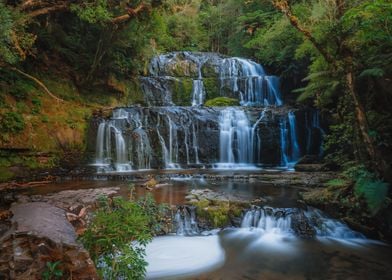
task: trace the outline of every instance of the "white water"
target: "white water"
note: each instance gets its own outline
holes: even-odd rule
[[[216,269],[225,263],[225,254],[219,243],[219,239],[217,235],[211,236],[195,236],[191,237],[177,236],[167,236],[154,238],[152,242],[147,245],[146,252],[146,261],[148,262],[146,279],[171,279],[181,277],[188,277]]]
[[[192,106],[196,106],[201,105],[204,103],[204,98],[206,94],[205,91],[203,81],[203,80],[198,79],[200,80],[193,80],[192,99]]]
[[[288,114],[288,118],[290,130],[290,134],[291,152],[290,160],[291,162],[295,162],[299,159],[300,155],[300,151],[298,141],[296,123],[296,119],[294,114],[291,110]]]
[[[242,166],[251,164],[253,160],[252,129],[245,113],[241,110],[233,108],[229,108],[222,110],[219,118],[220,136],[220,161],[217,167],[220,168],[228,167],[229,168],[234,167],[238,164]]]
[[[185,206],[186,207],[179,208],[176,213],[174,219],[174,224],[176,228],[176,233],[177,235],[186,236],[198,235],[199,233],[196,217],[195,207]]]

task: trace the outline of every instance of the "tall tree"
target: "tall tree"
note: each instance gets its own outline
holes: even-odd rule
[[[362,64],[356,59],[355,52],[350,44],[350,40],[354,30],[344,29],[343,21],[345,16],[350,9],[354,7],[344,0],[333,0],[325,1],[325,5],[329,5],[333,13],[329,18],[332,22],[335,29],[335,34],[334,38],[330,38],[334,45],[333,47],[320,41],[294,13],[290,1],[284,0],[272,0],[273,5],[286,16],[292,26],[300,32],[313,46],[320,54],[333,70],[342,73],[343,80],[345,88],[351,99],[354,106],[355,118],[361,135],[362,141],[370,160],[373,170],[379,173],[385,180],[392,181],[392,175],[390,171],[390,167],[384,159],[370,134],[370,129],[365,110],[356,87],[356,78],[359,71],[358,66]]]

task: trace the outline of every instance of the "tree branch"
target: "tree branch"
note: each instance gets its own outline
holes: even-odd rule
[[[49,14],[55,12],[61,11],[65,11],[69,10],[69,6],[67,3],[63,3],[58,5],[53,6],[45,7],[35,10],[32,11],[27,14],[29,18],[33,18],[42,15]]]
[[[50,96],[56,100],[60,102],[64,102],[64,100],[60,98],[59,98],[49,91],[49,89],[45,86],[43,82],[42,82],[36,78],[14,67],[11,67],[10,69],[32,80],[38,85]]]
[[[139,14],[145,11],[149,12],[151,10],[151,6],[143,3],[141,4],[135,8],[128,8],[127,13],[128,14],[122,15],[112,19],[112,23],[116,24],[120,24],[125,22],[135,17]]]
[[[322,45],[318,43],[309,30],[308,30],[299,23],[298,19],[293,13],[290,5],[287,0],[272,0],[272,4],[280,11],[286,16],[292,26],[302,33],[313,45],[320,53],[324,58],[327,62],[333,65],[334,63],[334,58],[324,49]]]
[[[11,32],[11,37],[13,44],[13,45],[19,54],[19,55],[22,59],[23,61],[26,57],[26,54],[21,47],[19,43],[19,41],[16,34],[12,29]]]

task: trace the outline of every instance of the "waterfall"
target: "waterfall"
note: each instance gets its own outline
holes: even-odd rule
[[[184,236],[198,235],[199,231],[196,218],[196,207],[184,206],[180,206],[177,210],[177,211],[174,218],[174,223],[177,236],[178,235],[186,235]]]
[[[261,208],[259,209],[254,209],[247,212],[246,213],[241,223],[241,228],[251,228],[251,227],[259,229],[265,233],[292,233],[291,226],[291,215],[285,215],[285,209]]]
[[[240,100],[240,104],[243,106],[258,106],[262,105],[266,106],[275,105],[279,106],[283,105],[279,88],[279,79],[275,76],[266,76],[262,66],[250,60],[238,58],[227,58],[222,61],[220,68],[221,95],[225,87],[229,88],[234,93],[238,93]]]
[[[195,162],[196,164],[200,164],[199,155],[198,149],[199,149],[197,137],[197,133],[194,122],[193,124],[192,122],[192,143],[195,156]]]
[[[177,84],[182,80],[191,78],[193,83],[192,90],[185,94],[190,94],[189,98],[192,106],[196,106],[203,105],[206,96],[211,93],[216,96],[216,93],[207,91],[205,87],[205,79],[209,79],[211,85],[211,78],[218,83],[213,85],[220,90],[220,96],[224,96],[233,98],[237,98],[242,106],[279,106],[283,105],[279,88],[279,78],[275,76],[267,76],[261,65],[249,59],[234,57],[228,58],[217,54],[209,53],[187,52],[173,52],[164,55],[160,55],[153,58],[149,66],[149,71],[150,77],[145,77],[141,78],[142,89],[143,89],[147,104],[159,106],[168,106],[173,105],[172,94]]]
[[[281,157],[281,166],[285,166],[290,167],[299,159],[301,155],[298,140],[297,134],[296,119],[295,114],[291,111],[287,113],[287,117],[281,119],[279,124],[280,130]],[[287,124],[289,125],[287,128]]]
[[[288,131],[285,117],[280,120],[279,126],[280,128],[280,141],[281,149],[280,147],[281,153],[281,166],[287,166],[288,162],[288,144],[287,146]]]
[[[275,105],[279,106],[283,105],[283,103],[281,99],[281,96],[279,86],[279,78],[275,76],[265,76],[265,79],[267,83],[267,90],[268,92],[264,99],[264,104],[265,106],[272,105],[276,104]]]
[[[169,162],[167,166],[167,168],[172,169],[176,169],[180,168],[178,164],[175,163],[178,162],[178,144],[177,131],[175,123],[173,123],[169,115],[167,115],[168,122],[169,128]]]
[[[121,172],[128,171],[132,169],[129,163],[128,155],[124,138],[121,131],[113,125],[110,125],[111,129],[113,129],[115,138],[115,142],[116,160],[114,164],[115,166],[115,170],[119,172]]]
[[[261,146],[262,144],[260,135],[256,133],[259,123],[264,119],[266,111],[266,107],[261,113],[259,118],[257,120],[252,127],[251,132],[251,151],[254,155],[253,161],[256,163],[257,163],[260,161],[259,152],[261,150]]]
[[[199,79],[197,80],[193,80],[192,99],[192,106],[198,106],[203,104],[205,95],[206,95],[204,87],[203,80]]]
[[[169,168],[170,159],[169,158],[169,152],[166,146],[166,145],[165,141],[160,132],[159,127],[159,114],[158,116],[158,124],[156,128],[158,137],[161,145],[162,153],[162,158],[165,168]]]
[[[206,94],[205,90],[204,85],[201,68],[205,62],[205,58],[199,58],[195,56],[189,55],[189,53],[187,54],[197,63],[198,71],[198,79],[194,80],[193,79],[192,96],[192,106],[196,106],[203,105]]]
[[[220,136],[220,160],[219,167],[224,167],[225,165],[229,168],[237,163],[242,164],[247,164],[252,163],[253,159],[252,142],[252,130],[247,117],[243,111],[235,108],[228,108],[223,110],[222,110],[219,118]]]
[[[290,130],[290,141],[291,151],[290,158],[290,162],[295,162],[299,159],[300,155],[300,151],[298,141],[296,123],[296,118],[293,112],[291,110],[288,114],[288,118]]]
[[[296,235],[308,238],[315,236],[318,238],[345,239],[364,239],[365,237],[360,233],[353,231],[344,223],[334,219],[332,219],[319,210],[310,207],[306,210],[295,208],[276,208],[266,207],[260,208],[256,207],[247,211],[242,219],[241,228],[253,229],[257,229],[260,235],[279,235],[292,236]]]
[[[323,151],[322,147],[323,139],[325,133],[320,124],[320,114],[318,110],[310,110],[312,111],[306,113],[305,118],[305,124],[307,133],[306,144],[306,153],[309,154],[317,154],[322,157]],[[311,147],[315,144],[314,141],[315,141],[314,136],[314,131],[318,131],[320,139],[320,142],[316,144],[318,144],[318,151],[316,151]]]
[[[104,151],[105,136],[106,122],[104,121],[99,124],[99,125],[97,133],[96,150],[96,164],[105,164]]]
[[[148,107],[133,106],[128,108],[114,109],[111,117],[99,123],[96,132],[96,156],[95,163],[99,172],[165,168],[170,169],[187,168],[202,164],[222,168],[251,168],[257,165],[291,167],[299,159],[303,152],[318,154],[323,150],[317,146],[322,140],[323,131],[320,127],[319,115],[317,111],[310,111],[304,114],[297,114],[284,107],[276,108],[283,104],[279,88],[279,77],[267,75],[262,66],[252,60],[234,57],[230,58],[212,53],[186,52],[174,52],[153,58],[149,66],[149,76],[140,79]],[[238,98],[242,107],[229,107],[223,108],[202,106],[206,98],[212,98],[219,95],[219,90],[222,96]],[[188,106],[175,106],[173,100],[179,101],[183,104],[189,102]],[[299,132],[304,130],[306,135],[300,138]],[[302,129],[303,116],[306,116],[306,123]],[[253,108],[243,108],[249,105]],[[190,87],[193,82],[192,91]]]

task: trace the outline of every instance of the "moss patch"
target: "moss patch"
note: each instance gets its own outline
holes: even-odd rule
[[[220,84],[218,79],[212,78],[204,78],[203,81],[204,86],[206,93],[206,100],[213,99],[220,96]]]
[[[231,225],[231,217],[239,217],[244,207],[235,203],[232,203],[228,201],[216,201],[202,200],[192,204],[197,207],[197,214],[200,219],[204,219],[209,224],[216,228],[219,228]]]
[[[0,182],[3,182],[11,180],[14,176],[14,173],[10,171],[7,167],[0,167]]]
[[[205,106],[211,106],[209,107],[218,106],[238,106],[239,104],[238,100],[236,99],[225,97],[219,97],[212,99],[208,100],[205,102]]]
[[[182,78],[177,80],[173,81],[172,90],[172,99],[175,104],[175,105],[182,106],[190,106],[192,97],[193,80],[188,78]]]

